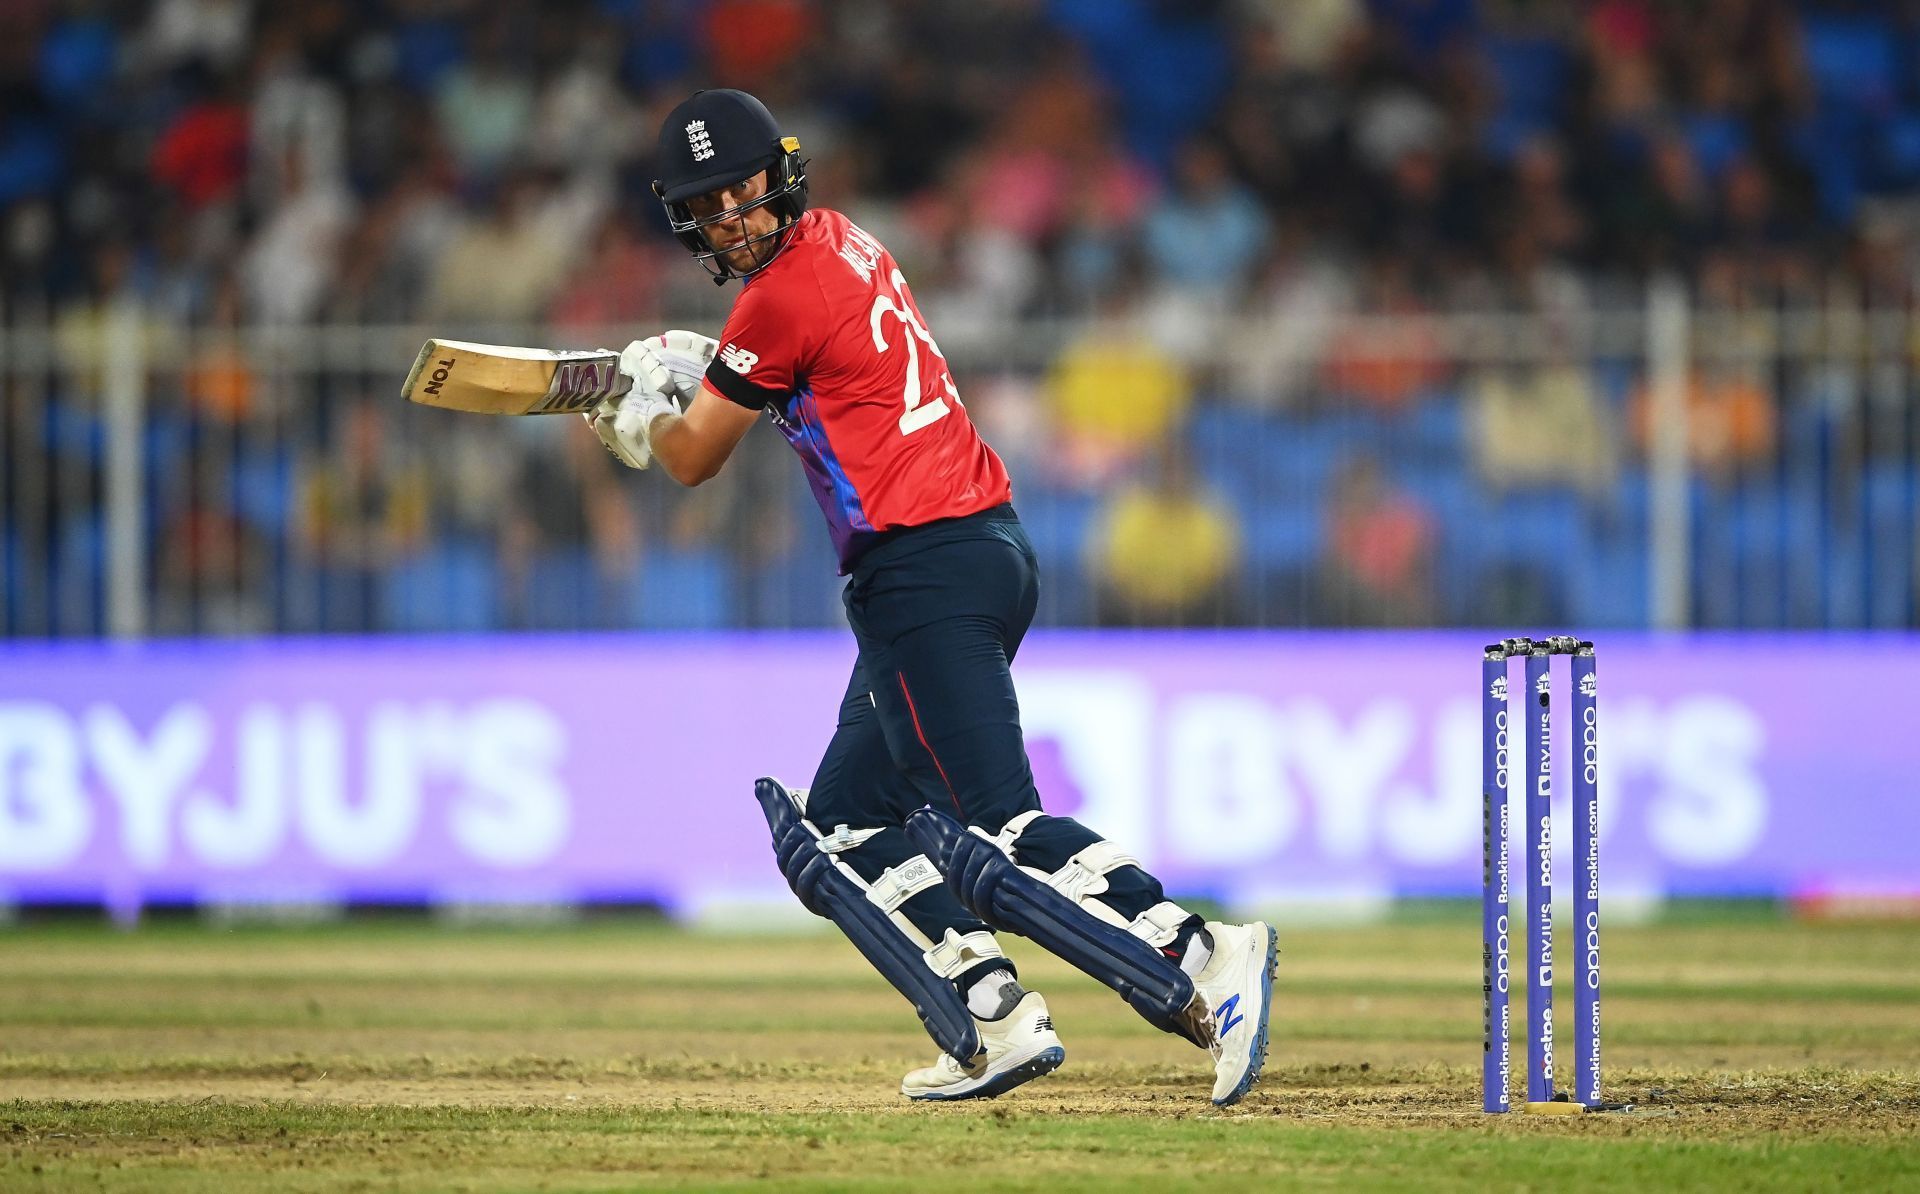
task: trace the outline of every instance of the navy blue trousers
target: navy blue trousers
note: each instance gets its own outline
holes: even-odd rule
[[[807,817],[824,833],[844,824],[854,829],[883,828],[859,848],[840,856],[868,881],[919,852],[900,827],[910,813],[929,803],[993,834],[1019,813],[1042,808],[1025,749],[1010,665],[1035,614],[1038,590],[1036,561],[1030,542],[1010,507],[913,529],[877,546],[858,559],[842,599],[859,648],[834,735],[808,792]],[[1020,865],[1052,872],[1100,836],[1070,818],[1043,816],[1028,823],[1014,847]],[[942,885],[914,895],[901,911],[936,943],[948,927],[964,933],[986,928]],[[1108,890],[1097,897],[1129,920],[1164,899],[1160,883],[1139,867],[1127,865],[1108,874]]]

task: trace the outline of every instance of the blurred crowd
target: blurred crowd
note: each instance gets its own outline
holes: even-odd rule
[[[578,436],[430,423],[392,407],[394,366],[279,377],[223,330],[420,323],[440,334],[577,343],[718,320],[727,298],[685,261],[647,191],[653,131],[665,110],[696,86],[742,85],[763,97],[811,156],[814,202],[847,210],[891,247],[957,364],[974,413],[1015,464],[1017,492],[1062,578],[1056,620],[1138,624],[1479,622],[1494,614],[1635,620],[1644,557],[1643,461],[1658,427],[1642,370],[1597,359],[1595,314],[1643,303],[1650,281],[1672,278],[1699,308],[1740,314],[1829,303],[1905,308],[1920,260],[1910,195],[1920,179],[1920,6],[1855,0],[304,0],[7,0],[0,21],[0,323],[52,328],[62,368],[42,393],[9,369],[2,450],[11,610],[30,600],[38,561],[99,556],[91,486],[18,465],[37,450],[97,472],[98,347],[119,327],[191,352],[151,395],[150,473],[176,478],[152,511],[159,622],[178,631],[431,626],[440,599],[389,592],[410,561],[454,590],[500,577],[484,625],[537,625],[561,575],[581,624],[626,625],[659,602],[716,604],[719,625],[806,624],[833,609],[794,577],[828,563],[769,435],[717,495],[640,492]],[[1827,420],[1857,378],[1784,369],[1773,356],[1706,353],[1685,388],[1690,464],[1707,483],[1745,484],[1773,465],[1805,406]],[[1458,312],[1514,317],[1529,342],[1470,353],[1441,325]],[[1613,607],[1582,609],[1563,566],[1570,542],[1621,591]],[[1489,520],[1517,527],[1515,551],[1469,558],[1453,542]],[[1913,429],[1903,394],[1893,448],[1911,524]],[[1784,592],[1771,611],[1699,614],[1791,622],[1803,616]]]

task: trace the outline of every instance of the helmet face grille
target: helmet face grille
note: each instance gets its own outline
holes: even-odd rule
[[[798,156],[797,143],[788,138],[796,148],[790,150],[783,145],[775,163],[765,169],[770,183],[763,195],[720,214],[702,217],[694,216],[687,202],[662,200],[674,236],[720,284],[731,278],[747,278],[765,269],[785,246],[787,235],[807,207],[806,161]],[[779,223],[773,231],[749,238],[728,251],[749,250],[757,264],[746,270],[737,270],[706,240],[705,229],[730,220],[762,207],[772,207]],[[656,182],[656,194],[664,189]]]
[[[664,203],[674,235],[720,283],[731,277],[745,277],[766,267],[785,245],[789,228],[804,214],[807,202],[805,161],[799,157],[799,139],[782,135],[773,116],[757,98],[743,91],[722,88],[695,92],[668,114],[659,131],[655,158],[662,176],[652,184],[655,195]],[[758,264],[746,272],[733,269],[707,241],[704,229],[761,206],[771,207],[778,219],[776,231],[747,239],[743,244]],[[695,218],[688,201],[764,172],[768,183],[764,196],[720,215]]]

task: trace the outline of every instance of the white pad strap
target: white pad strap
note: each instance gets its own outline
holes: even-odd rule
[[[866,893],[867,898],[886,910],[891,921],[914,946],[923,950],[932,946],[931,940],[897,907],[915,892],[907,891],[889,908],[884,901],[891,895],[876,895],[873,885],[866,883],[858,873],[838,856],[880,833],[881,829],[852,830],[846,825],[837,826],[833,834],[823,834],[812,821],[802,818],[801,824],[815,837],[817,847],[828,856],[835,868],[854,885]],[[927,863],[927,869],[935,872],[934,881],[940,880],[937,870],[923,855],[909,860],[896,870],[904,870],[917,861]],[[877,884],[889,880],[891,872],[884,872]],[[914,890],[923,890],[928,884]]]
[[[1129,932],[1157,948],[1164,948],[1173,942],[1180,928],[1190,917],[1189,912],[1171,901],[1164,901],[1144,911],[1126,926]]]
[[[1105,892],[1109,888],[1105,875],[1124,866],[1138,866],[1138,860],[1110,841],[1102,840],[1086,846],[1057,871],[1045,878],[1049,884],[1073,901],[1084,903],[1087,897]]]
[[[948,927],[941,942],[930,949],[924,955],[929,967],[944,978],[953,979],[979,963],[995,959],[1004,960],[1005,956],[991,932],[977,931],[963,935]]]
[[[971,827],[970,832],[995,844],[1028,874],[1050,885],[1097,919],[1120,928],[1132,928],[1125,918],[1102,901],[1092,898],[1109,890],[1105,875],[1124,866],[1139,866],[1138,860],[1111,842],[1103,840],[1092,843],[1071,858],[1057,871],[1050,873],[1019,863],[1015,843],[1026,827],[1046,813],[1039,809],[1020,814],[1008,821],[999,835],[991,835],[978,826]]]
[[[989,836],[976,827],[974,831],[992,841],[1011,858],[1017,858],[1015,843],[1025,828],[1035,820],[1046,815],[1043,810],[1031,810],[1017,815],[1005,823],[1001,832],[997,835]]]
[[[888,914],[893,914],[911,897],[943,882],[943,876],[927,856],[923,854],[914,856],[895,867],[886,870],[871,883],[866,898]]]
[[[852,831],[848,825],[843,824],[836,827],[833,833],[818,837],[817,846],[823,853],[838,854],[855,848],[884,830],[878,827]]]

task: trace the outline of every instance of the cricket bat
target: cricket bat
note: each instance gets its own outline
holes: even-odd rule
[[[437,338],[426,341],[405,381],[403,395],[412,402],[449,409],[498,415],[566,414],[590,410],[602,400],[627,394],[632,381],[619,371],[619,352],[605,349],[563,350],[487,344]]]

